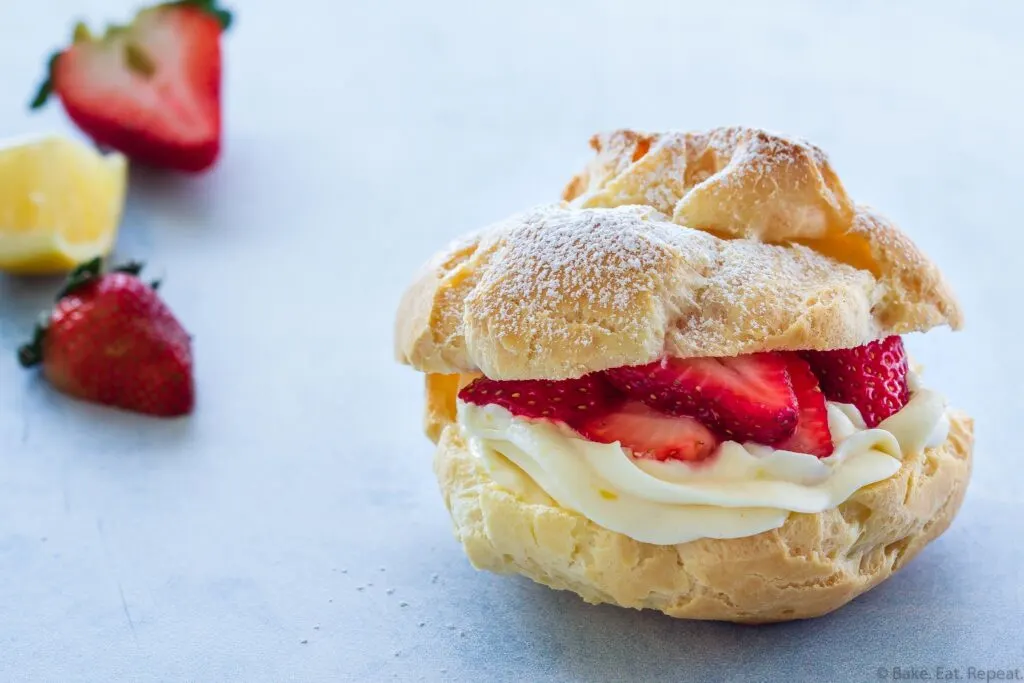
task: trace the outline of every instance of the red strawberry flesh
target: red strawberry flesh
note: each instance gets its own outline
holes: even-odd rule
[[[895,335],[856,348],[825,351],[810,351],[803,354],[817,376],[825,396],[831,401],[856,405],[868,427],[875,427],[883,420],[902,409],[909,399],[909,389],[907,384],[908,362],[901,337]]]
[[[818,380],[807,362],[795,353],[784,355],[799,409],[799,418],[795,432],[788,438],[774,445],[778,449],[824,457],[830,456],[834,449],[832,438],[829,427],[826,400],[820,389]]]
[[[798,419],[797,402],[788,376],[786,361],[777,353],[760,353],[728,358],[666,358],[649,365],[619,368],[608,371],[609,379],[629,396],[667,414],[693,417],[728,439],[771,444],[793,435]]]
[[[617,443],[631,451],[634,457],[660,460],[702,461],[712,455],[719,442],[713,432],[693,418],[663,414],[638,401],[629,401],[615,411],[575,423],[574,426],[580,434],[589,440],[600,443]]]
[[[621,401],[621,397],[600,373],[593,373],[577,379],[561,380],[520,380],[498,381],[484,377],[478,378],[463,388],[458,395],[462,401],[478,405],[497,404],[518,417],[569,422],[596,414],[602,414],[610,410]]]

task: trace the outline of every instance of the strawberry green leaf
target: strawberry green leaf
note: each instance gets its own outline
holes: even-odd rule
[[[189,6],[197,8],[215,17],[221,25],[223,31],[225,31],[229,29],[233,21],[233,15],[231,11],[219,6],[217,0],[177,0],[163,5],[165,7],[178,7]]]
[[[45,78],[39,87],[29,106],[31,110],[36,110],[42,108],[48,100],[54,89],[53,80],[54,71],[62,52],[56,52],[48,59]]]
[[[48,316],[44,315],[34,328],[33,337],[29,342],[18,348],[18,359],[21,366],[25,368],[30,368],[42,362],[43,358],[43,353],[42,348],[45,335],[47,331]]]
[[[144,268],[144,264],[141,262],[133,261],[129,261],[110,270],[110,272],[128,274],[134,276],[138,276]]]
[[[58,293],[55,300],[58,301],[80,289],[80,288],[99,277],[102,271],[102,257],[97,256],[93,259],[83,263],[76,267],[69,275],[62,288]]]

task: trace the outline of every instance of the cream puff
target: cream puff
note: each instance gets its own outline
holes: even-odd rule
[[[944,325],[961,328],[962,312],[938,269],[894,225],[872,210],[851,201],[822,151],[808,143],[754,129],[726,128],[703,133],[641,134],[625,130],[591,139],[597,157],[567,185],[560,203],[531,209],[455,242],[427,263],[401,301],[396,323],[396,357],[426,374],[426,432],[437,444],[435,471],[457,535],[474,567],[502,573],[517,572],[552,588],[572,590],[588,602],[656,609],[674,617],[761,623],[813,617],[830,612],[886,579],[946,529],[960,507],[971,472],[972,419],[953,408],[908,359],[901,335]]]

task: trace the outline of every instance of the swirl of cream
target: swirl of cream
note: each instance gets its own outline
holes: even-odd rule
[[[855,406],[829,402],[827,415],[836,450],[827,459],[758,445],[724,442],[708,463],[663,462],[634,458],[618,444],[602,444],[588,441],[561,424],[517,418],[498,405],[480,406],[458,402],[458,422],[471,453],[480,459],[497,483],[531,502],[553,503],[581,514],[600,525],[643,542],[664,545],[681,543],[700,538],[738,538],[780,527],[791,512],[815,513],[838,506],[861,487],[889,478],[899,470],[903,454],[939,445],[946,439],[949,426],[944,397],[935,392],[918,388],[904,408],[873,429],[868,429]]]

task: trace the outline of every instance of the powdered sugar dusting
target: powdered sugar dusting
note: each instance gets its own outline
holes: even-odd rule
[[[861,344],[888,333],[901,333],[945,323],[959,325],[959,312],[939,273],[897,229],[853,206],[820,150],[805,142],[753,129],[727,128],[700,134],[676,132],[649,136],[624,130],[594,139],[598,158],[567,187],[566,203],[531,210],[492,226],[433,265],[423,290],[428,295],[430,344],[416,337],[414,352],[432,372],[480,370],[494,379],[568,378],[611,367],[649,362],[664,354],[684,357],[733,355],[766,350],[839,348]]]
[[[619,211],[591,212],[578,216],[557,213],[527,224],[512,233],[505,257],[514,271],[521,274],[529,273],[533,276],[509,280],[508,295],[519,298],[541,296],[553,302],[567,298],[588,299],[601,306],[622,309],[629,303],[629,298],[623,290],[600,285],[643,272],[655,265],[648,237],[636,230],[635,222],[623,220],[633,212]]]
[[[630,317],[629,308],[638,295],[653,288],[654,276],[664,259],[665,251],[653,231],[643,229],[651,210],[634,207],[606,211],[592,210],[577,212],[548,208],[523,216],[519,223],[500,236],[501,246],[495,256],[496,267],[480,284],[482,290],[497,290],[486,301],[485,311],[497,333],[523,332],[512,328],[524,322],[541,325],[545,317],[558,311],[568,313],[600,310],[602,315],[623,318]],[[571,328],[565,327],[560,331],[566,339]]]
[[[660,215],[646,207],[576,210],[554,205],[523,214],[496,230],[480,247],[491,252],[491,260],[466,303],[468,339],[492,349],[484,354],[495,362],[487,374],[514,372],[535,358],[546,364],[565,362],[557,372],[570,377],[598,362],[623,364],[632,358],[621,354],[640,352],[655,356],[661,351],[670,314],[664,305],[673,297],[672,290],[689,291],[678,280],[680,253],[674,242],[681,228],[656,220]],[[687,266],[681,270],[700,277]]]
[[[869,294],[875,282],[867,273],[834,262],[800,245],[784,247],[747,240],[720,241],[717,260],[698,296],[699,315],[681,321],[678,330],[680,346],[699,356],[699,349],[732,349],[735,354],[771,346],[772,339],[782,337],[807,314],[809,309],[821,303],[837,291],[843,291],[848,313],[857,313],[851,319],[857,322],[869,316]],[[814,345],[813,339],[803,345]]]
[[[548,207],[524,214],[504,224],[480,244],[491,258],[466,302],[467,332],[472,346],[489,349],[479,354],[493,364],[481,369],[494,378],[574,376],[605,367],[646,362],[666,352],[684,356],[731,355],[758,350],[775,338],[780,349],[788,343],[786,333],[822,301],[829,325],[862,325],[870,316],[870,292],[875,283],[868,273],[844,266],[801,246],[777,246],[749,240],[722,240],[707,233],[664,222],[661,215],[647,207],[631,206],[611,209],[568,210],[563,207]],[[829,301],[830,292],[845,291],[845,300]],[[815,340],[802,339],[800,347],[815,346]],[[863,330],[850,328],[843,332],[859,336]],[[543,371],[526,370],[535,364]]]

